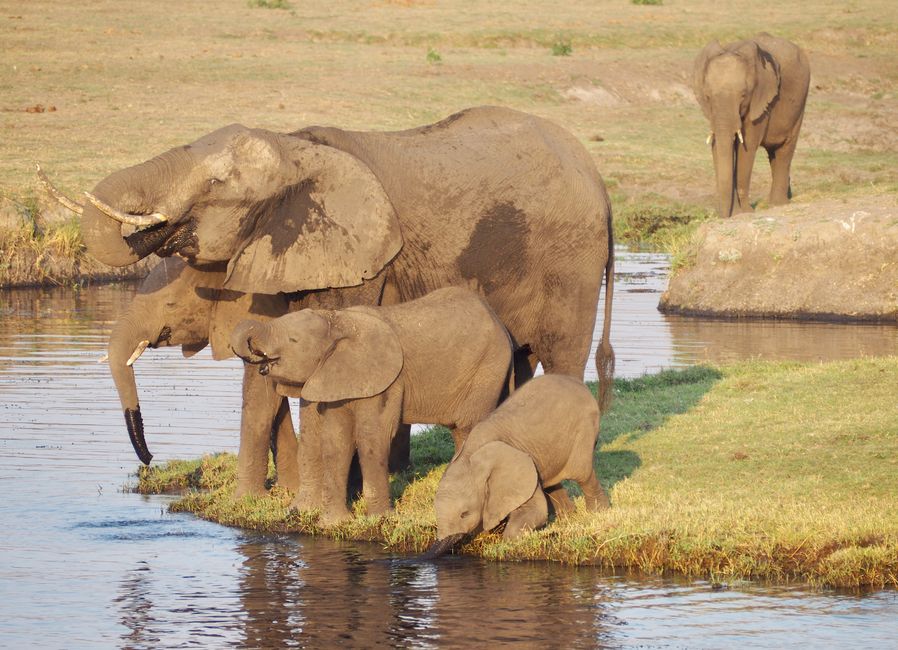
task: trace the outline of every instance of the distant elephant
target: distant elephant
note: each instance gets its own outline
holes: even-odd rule
[[[561,480],[575,480],[583,491],[588,509],[597,510],[608,507],[608,498],[596,477],[594,467],[594,452],[599,430],[599,408],[589,389],[580,380],[560,375],[545,375],[533,379],[517,390],[487,418],[474,427],[464,444],[449,464],[436,491],[437,540],[427,552],[427,557],[435,557],[446,552],[468,534],[480,530],[489,531],[508,518],[502,538],[513,539],[526,530],[532,530],[545,525],[548,515],[547,492],[555,504],[570,504]]]
[[[375,307],[359,306],[337,311],[306,309],[265,323],[249,320],[239,323],[231,337],[231,346],[240,357],[273,380],[279,395],[302,398],[300,439],[298,458],[300,487],[292,506],[302,510],[322,508],[322,522],[329,524],[351,517],[346,505],[346,491],[351,459],[357,449],[369,514],[381,514],[390,510],[388,459],[391,440],[398,424],[422,423],[439,424],[450,427],[458,449],[473,426],[495,408],[510,377],[512,350],[507,332],[482,297],[464,288],[449,286],[403,304]]]
[[[288,303],[282,294],[277,296],[248,294],[220,289],[226,272],[221,264],[202,270],[191,267],[178,257],[169,257],[157,264],[141,285],[127,310],[113,326],[108,345],[108,361],[124,412],[127,427],[132,444],[141,461],[148,465],[152,457],[146,445],[133,364],[146,348],[181,345],[185,358],[194,355],[211,342],[213,357],[218,360],[234,356],[227,340],[235,324],[249,315],[264,321],[287,313]],[[269,431],[274,431],[279,483],[294,490],[297,486],[296,451],[297,444],[287,400],[274,394],[267,380],[256,373],[247,373],[249,392],[255,402],[276,400],[275,418],[268,422]]]
[[[785,40],[761,32],[753,38],[721,46],[717,40],[706,46],[696,59],[693,72],[693,89],[698,102],[711,125],[712,132],[708,142],[712,144],[720,215],[725,218],[734,213],[751,210],[749,191],[752,168],[758,146],[764,146],[771,164],[772,182],[769,199],[771,205],[785,204],[791,197],[790,168],[803,118],[810,78],[810,69],[807,57],[799,47]]]
[[[613,242],[610,202],[590,154],[572,134],[542,118],[504,108],[480,107],[459,112],[435,124],[398,132],[357,132],[314,126],[287,135],[233,124],[139,165],[115,172],[97,185],[82,213],[82,232],[89,253],[113,267],[131,264],[151,253],[185,256],[192,266],[216,262],[228,264],[223,288],[251,293],[295,293],[302,307],[338,308],[356,304],[393,304],[413,299],[445,286],[468,286],[483,295],[511,335],[516,352],[517,381],[526,381],[539,361],[547,372],[582,377],[591,344],[602,277],[606,278],[607,292],[602,341],[595,357],[603,396],[613,375],[613,352],[609,340],[613,286]],[[258,411],[242,421],[237,494],[263,492],[270,418]]]

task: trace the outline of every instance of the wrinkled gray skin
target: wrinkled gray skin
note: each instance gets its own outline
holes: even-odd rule
[[[608,507],[608,498],[595,475],[593,457],[599,429],[599,409],[590,391],[578,379],[557,375],[545,375],[533,379],[516,391],[486,419],[475,426],[462,447],[449,464],[437,488],[435,503],[437,526],[437,540],[427,553],[428,557],[435,557],[445,552],[466,535],[495,528],[507,517],[503,538],[510,539],[545,525],[548,515],[547,493],[557,513],[567,511],[573,506],[560,481],[573,480],[581,487],[589,509],[596,510]]]
[[[363,490],[369,514],[382,514],[390,510],[388,463],[391,439],[399,424],[426,423],[450,427],[456,444],[460,448],[472,426],[495,408],[509,380],[512,351],[508,334],[485,301],[479,295],[458,286],[436,290],[421,298],[394,306],[354,307],[337,311],[306,309],[265,323],[249,320],[239,323],[231,337],[231,347],[251,366],[255,365],[275,383],[278,394],[302,398],[301,415],[302,427],[298,455],[300,485],[292,506],[300,510],[321,509],[324,524],[333,524],[352,517],[346,505],[346,487],[352,456],[357,449],[362,472]]]
[[[712,129],[712,148],[717,185],[718,209],[721,217],[728,217],[735,212],[751,211],[749,190],[752,168],[758,146],[766,149],[771,166],[772,182],[769,199],[771,205],[785,204],[791,198],[790,167],[802,122],[809,85],[810,71],[807,57],[801,49],[788,41],[762,33],[750,39],[721,46],[717,40],[706,46],[696,59],[693,72],[693,91]],[[741,130],[744,143],[740,143],[738,134]]]
[[[294,292],[299,307],[335,308],[405,302],[444,286],[467,286],[482,294],[513,337],[517,381],[527,380],[539,360],[547,372],[581,377],[588,357],[603,274],[608,284],[603,340],[595,358],[604,394],[613,373],[613,352],[608,340],[613,274],[611,211],[604,185],[587,150],[569,133],[547,120],[508,109],[481,106],[457,113],[436,124],[399,132],[356,132],[313,126],[287,135],[233,124],[137,166],[116,172],[99,183],[93,193],[115,209],[136,214],[165,213],[170,221],[123,236],[122,225],[90,205],[83,210],[82,231],[89,253],[114,266],[128,265],[152,252],[183,255],[193,265],[218,261],[229,265],[224,288],[253,293]],[[276,405],[265,405],[245,384],[242,416],[237,495],[264,491],[269,428]]]
[[[226,273],[222,265],[213,265],[202,270],[190,267],[179,257],[162,259],[142,283],[128,308],[113,325],[108,344],[108,363],[119,395],[132,445],[141,461],[148,464],[152,456],[147,448],[134,371],[126,362],[142,341],[148,341],[151,348],[181,345],[185,357],[191,357],[211,343],[214,359],[219,360],[235,356],[228,343],[228,337],[235,324],[248,316],[265,321],[287,313],[287,302],[283,296],[251,295],[219,289]],[[287,400],[276,395],[275,418],[268,423],[269,431],[273,431],[273,445],[276,450],[279,483],[293,490],[297,489],[296,440]],[[254,373],[248,373],[248,385],[259,385],[254,391],[266,396],[275,394],[268,381]]]

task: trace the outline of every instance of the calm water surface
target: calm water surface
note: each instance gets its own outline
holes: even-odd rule
[[[242,532],[166,511],[167,498],[126,494],[120,489],[136,466],[107,367],[98,364],[110,324],[132,296],[134,287],[107,287],[81,291],[59,290],[0,292],[0,621],[0,647],[327,647],[444,647],[506,643],[555,647],[634,646],[723,647],[780,647],[787,644],[897,647],[898,594],[891,590],[864,595],[749,586],[714,592],[707,583],[650,578],[548,564],[492,564],[469,558],[451,558],[433,565],[387,555],[377,546]],[[898,327],[729,322],[663,317],[655,309],[666,271],[665,257],[620,252],[613,332],[620,376],[634,376],[660,368],[752,357],[814,360],[897,352]],[[213,363],[207,351],[185,361],[177,350],[148,351],[136,365],[149,444],[159,461],[223,450],[236,451],[239,422],[239,362]]]

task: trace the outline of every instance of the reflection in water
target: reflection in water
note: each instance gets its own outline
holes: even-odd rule
[[[121,493],[121,487],[136,465],[107,367],[95,363],[104,351],[109,326],[130,301],[134,286],[0,292],[0,647],[109,647],[152,648],[163,646],[257,647],[384,646],[444,647],[506,643],[560,647],[639,645],[720,646],[724,645],[847,644],[862,638],[865,645],[893,644],[898,594],[886,591],[863,597],[831,593],[813,594],[751,586],[728,592],[712,592],[706,584],[612,576],[590,567],[574,568],[552,564],[497,564],[464,557],[426,564],[385,556],[377,546],[244,533],[165,510],[167,498]],[[665,317],[655,310],[668,264],[663,256],[619,252],[613,334],[620,376],[632,376],[663,367],[752,356],[823,359],[896,352],[898,327],[714,321]],[[208,350],[187,361],[174,349],[147,351],[136,368],[148,438],[161,461],[237,448],[241,371],[239,362],[213,362]]]

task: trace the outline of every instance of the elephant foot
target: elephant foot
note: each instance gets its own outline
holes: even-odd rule
[[[277,485],[287,489],[294,494],[298,493],[300,489],[300,482],[298,476],[292,475],[286,475],[282,477],[279,472],[277,481]]]
[[[245,483],[239,482],[235,491],[235,497],[239,499],[248,496],[259,497],[268,495],[268,493],[263,484],[262,486],[252,483]]]
[[[319,525],[327,527],[339,525],[347,522],[353,519],[353,515],[345,508],[341,509],[324,510],[321,514],[318,521]]]
[[[367,514],[371,516],[384,516],[391,515],[395,512],[393,507],[390,503],[382,504],[373,504],[369,503],[366,508]]]

